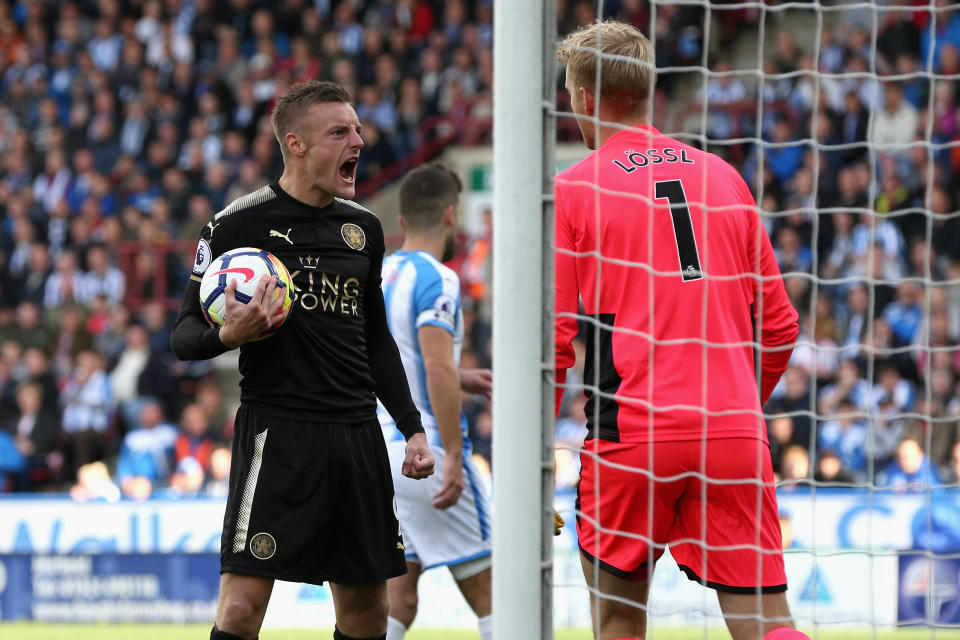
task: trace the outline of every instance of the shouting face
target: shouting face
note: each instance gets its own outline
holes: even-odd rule
[[[307,172],[313,182],[312,187],[334,197],[354,199],[356,174],[360,150],[365,145],[360,137],[361,125],[352,105],[336,102],[313,103],[302,120],[299,152],[303,154]]]

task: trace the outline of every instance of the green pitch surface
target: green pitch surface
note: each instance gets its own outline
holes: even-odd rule
[[[23,623],[10,624],[0,624],[0,638],[8,640],[203,640],[209,637],[209,626],[201,625],[174,626],[170,625],[58,625]],[[874,635],[870,630],[825,630],[810,636],[819,640],[928,640],[932,638],[944,640],[960,640],[960,631],[952,630],[906,629],[902,630],[880,630]],[[327,640],[332,637],[332,631],[319,631],[267,630],[260,634],[260,640]],[[406,640],[478,640],[477,632],[433,630],[414,630],[406,635]],[[703,629],[667,629],[651,630],[646,640],[705,640]],[[561,630],[556,633],[555,640],[593,640],[587,630]],[[710,630],[707,640],[720,640],[730,637],[724,630]]]

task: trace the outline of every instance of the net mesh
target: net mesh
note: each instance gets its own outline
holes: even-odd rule
[[[960,214],[957,210],[960,163],[960,5],[940,0],[908,5],[867,2],[615,2],[602,0],[559,7],[558,37],[594,20],[617,18],[638,26],[654,43],[658,81],[647,102],[650,121],[665,134],[719,155],[740,171],[756,198],[764,229],[771,239],[790,299],[800,316],[800,335],[785,375],[765,408],[780,511],[791,611],[798,626],[817,636],[821,630],[858,625],[870,636],[899,623],[919,624],[936,630],[960,627],[960,435],[956,421],[960,412]],[[567,520],[596,517],[565,500],[577,481],[585,422],[584,389],[606,400],[631,401],[601,389],[599,351],[592,352],[594,376],[583,379],[583,352],[567,380],[556,436],[558,504]],[[632,603],[648,612],[653,638],[658,625],[704,628],[723,623],[715,596],[667,567],[669,556],[659,562],[647,604]],[[558,625],[583,623],[570,609],[582,606],[584,590],[573,540],[569,563],[559,562],[554,575]],[[560,73],[554,110],[559,144],[580,142]],[[581,339],[616,330],[601,315],[580,314]],[[597,521],[601,531],[651,542],[634,531],[612,531]],[[656,448],[651,446],[647,466],[631,470],[650,476]],[[605,265],[625,263],[598,254],[598,281]],[[708,484],[722,482],[700,471],[704,501]],[[594,588],[595,601],[619,597]],[[702,407],[702,394],[691,392],[691,405]],[[587,453],[583,464],[602,464]],[[662,201],[646,203],[666,212]],[[704,517],[703,541],[711,525]],[[626,265],[652,272],[650,265]],[[599,418],[601,401],[591,408]]]

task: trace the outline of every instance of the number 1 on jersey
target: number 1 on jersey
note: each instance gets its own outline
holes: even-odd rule
[[[690,212],[681,181],[677,179],[654,182],[655,199],[667,199],[670,205],[673,226],[681,269],[683,282],[698,280],[703,278]]]

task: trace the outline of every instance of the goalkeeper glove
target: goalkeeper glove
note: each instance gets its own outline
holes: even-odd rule
[[[565,524],[565,522],[558,512],[554,509],[554,536],[559,536],[563,527]]]

